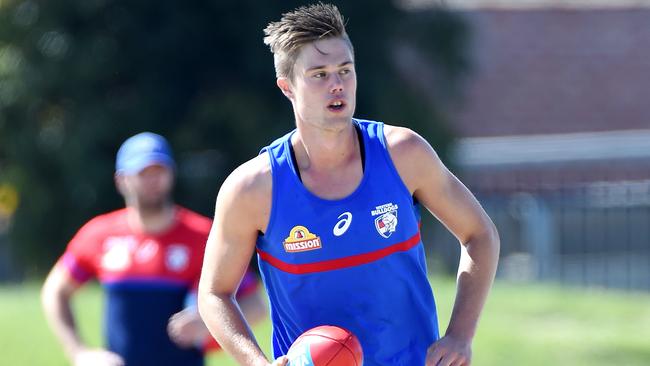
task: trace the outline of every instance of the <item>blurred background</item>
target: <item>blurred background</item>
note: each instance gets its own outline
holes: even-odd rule
[[[650,103],[650,0],[378,0],[370,2],[334,1],[348,20],[347,27],[355,48],[359,87],[356,116],[411,127],[427,138],[453,172],[475,193],[499,228],[502,246],[497,280],[476,338],[475,365],[650,365]],[[124,206],[113,185],[114,156],[123,139],[147,129],[170,138],[179,166],[176,201],[210,217],[219,186],[230,171],[294,125],[290,104],[276,87],[271,53],[262,42],[264,25],[306,1],[157,1],[79,0],[41,1],[0,0],[0,325],[0,352],[15,364],[61,365],[66,364],[38,308],[38,286],[75,231],[92,216]],[[431,217],[424,222],[423,235],[444,330],[453,297],[453,279],[459,254],[458,243]],[[88,316],[89,336],[100,343],[96,314],[93,309]],[[91,288],[81,303],[100,306],[99,290]],[[34,361],[34,338],[47,355]],[[211,364],[230,364],[227,358],[219,356]],[[268,327],[258,330],[264,339]]]

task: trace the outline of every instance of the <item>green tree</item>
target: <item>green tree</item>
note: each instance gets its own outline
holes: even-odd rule
[[[306,2],[297,1],[265,2],[248,0],[232,1],[205,1],[78,0],[28,1],[0,1],[0,183],[7,182],[18,188],[22,200],[10,227],[11,252],[27,273],[39,273],[49,267],[74,232],[88,217],[123,205],[112,181],[114,155],[120,143],[128,136],[147,129],[167,136],[175,149],[180,166],[176,200],[209,216],[220,183],[236,165],[252,157],[275,137],[294,127],[290,105],[275,86],[272,56],[262,41],[262,30],[268,22],[279,18],[282,13]],[[359,79],[357,115],[410,126],[422,133],[443,153],[449,140],[440,106],[448,96],[457,92],[458,81],[467,65],[465,50],[468,29],[455,15],[443,12],[413,14],[400,9],[392,1],[380,0],[371,3],[335,1],[348,19],[348,30],[355,46]],[[435,100],[421,92],[427,87],[408,81],[400,71],[400,49],[416,50],[438,77],[434,79],[445,84]]]

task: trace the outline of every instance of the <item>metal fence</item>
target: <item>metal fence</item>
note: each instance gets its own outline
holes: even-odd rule
[[[542,167],[531,166],[515,169],[497,169],[467,172],[461,177],[477,197],[497,226],[501,239],[501,257],[497,277],[518,281],[552,281],[564,284],[650,291],[650,178],[650,166],[634,162],[626,166],[617,165],[615,169],[606,165],[577,167],[569,166]],[[459,252],[457,242],[440,224],[425,225],[424,237],[433,252],[430,268],[442,267],[449,272],[455,269]]]

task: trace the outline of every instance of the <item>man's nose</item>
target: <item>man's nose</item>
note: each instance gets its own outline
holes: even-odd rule
[[[332,77],[332,84],[330,90],[332,94],[338,93],[343,91],[343,81],[341,77],[338,73],[334,73]]]

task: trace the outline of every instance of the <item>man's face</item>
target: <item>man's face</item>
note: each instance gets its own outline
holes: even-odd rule
[[[353,115],[356,103],[356,76],[353,55],[348,43],[343,38],[330,38],[313,42],[302,47],[295,62],[293,73],[293,80],[282,78],[278,80],[278,84],[292,101],[295,112],[299,120],[307,124],[328,130],[339,130],[349,124]]]
[[[168,166],[155,164],[147,167],[136,174],[128,175],[122,175],[118,177],[118,185],[128,204],[134,205],[140,209],[145,210],[159,210],[171,203],[171,193],[174,178],[172,170]]]

